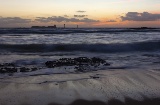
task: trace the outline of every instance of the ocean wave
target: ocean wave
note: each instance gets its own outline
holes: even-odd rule
[[[138,29],[134,28],[136,29],[132,28],[134,29],[130,28],[132,29],[128,28],[117,28],[119,29],[113,28],[92,28],[94,29],[90,28],[79,28],[81,29],[70,28],[62,29],[64,28],[52,29],[49,28],[43,29],[44,28],[40,29],[24,28],[14,28],[16,29],[12,28],[14,29],[0,29],[0,34],[63,34],[78,33],[108,33],[123,32],[160,32],[160,29],[157,28],[153,29],[155,28],[151,29],[150,28],[148,29],[143,29],[139,28],[141,29],[137,28]]]
[[[54,52],[58,51],[63,52],[79,51],[86,52],[103,52],[107,53],[124,52],[142,51],[151,51],[160,50],[160,41],[148,41],[144,42],[140,42],[130,43],[125,43],[107,44],[0,44],[0,51],[20,52]]]

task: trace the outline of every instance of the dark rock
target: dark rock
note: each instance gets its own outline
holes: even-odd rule
[[[48,61],[44,64],[49,68],[55,67],[52,65],[56,63],[55,61]]]
[[[80,57],[72,59],[78,64],[85,64],[86,62],[86,64],[91,62],[91,59],[90,59],[86,57]]]
[[[104,66],[110,66],[110,64],[109,63],[105,63]]]
[[[38,70],[39,68],[34,67],[30,68],[31,67],[27,68],[29,67],[15,67],[15,64],[11,63],[4,63],[0,64],[0,72],[1,74],[8,73],[8,75],[12,75],[13,73],[20,72],[29,72]]]
[[[12,73],[17,72],[17,69],[13,66],[16,66],[12,63],[2,63],[4,64],[0,64],[0,73]]]
[[[21,67],[20,70],[20,72],[29,72],[31,70],[29,68]]]
[[[4,68],[0,68],[0,73],[12,73],[17,72],[17,68],[11,67],[2,67]]]
[[[74,68],[78,71],[82,72],[92,69],[89,67],[93,66],[95,68],[99,67],[101,63],[102,64],[105,66],[107,66],[111,65],[104,60],[99,58],[93,57],[94,58],[80,57],[77,58],[72,58],[74,59],[70,58],[62,58],[58,60],[52,61],[48,61],[44,64],[49,68],[52,68],[66,66],[75,66]]]
[[[35,67],[36,68],[31,68],[31,71],[35,71],[39,69]]]
[[[2,63],[4,64],[0,64],[0,67],[8,67],[9,66],[13,67],[16,66],[12,63]]]
[[[91,62],[96,63],[102,63],[102,64],[106,62],[105,60],[98,58],[94,57],[90,59],[93,61]]]
[[[7,71],[2,68],[0,68],[0,73],[7,73],[5,72]]]
[[[98,76],[90,76],[91,78],[96,79],[101,78]]]

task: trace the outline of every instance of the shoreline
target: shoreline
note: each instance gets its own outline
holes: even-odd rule
[[[80,103],[85,103],[82,105],[91,105],[89,104],[95,105],[94,103],[98,102],[98,105],[104,105],[108,102],[109,105],[117,105],[115,103],[119,103],[118,105],[123,105],[122,102],[126,102],[126,105],[132,105],[132,103],[136,103],[136,105],[150,105],[147,103],[154,105],[158,105],[157,102],[159,102],[160,94],[160,71],[148,70],[109,70],[111,71],[106,70],[102,70],[98,71],[90,72],[78,74],[59,74],[45,75],[33,76],[16,78],[0,79],[0,105],[80,105]],[[97,99],[99,101],[93,101]]]

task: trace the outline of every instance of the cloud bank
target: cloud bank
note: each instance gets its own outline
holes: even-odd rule
[[[108,20],[105,22],[118,22],[115,20]]]
[[[89,15],[74,15],[74,17],[80,18],[87,17]]]
[[[87,11],[78,10],[80,11],[75,11],[81,13],[83,13]]]
[[[124,16],[119,17],[123,20],[121,21],[155,21],[160,20],[160,14],[154,14],[147,12],[140,13],[136,12],[129,12]]]
[[[86,15],[75,15],[75,17],[71,18],[70,18],[67,16],[60,16],[44,17],[37,17],[33,20],[29,19],[25,19],[20,17],[1,17],[0,15],[0,23],[1,25],[16,24],[22,24],[31,23],[38,22],[42,23],[57,22],[78,22],[89,23],[100,22],[99,20],[89,19],[90,18],[86,18],[85,19]],[[82,19],[77,19],[80,18]]]
[[[92,22],[99,22],[99,20],[97,20],[86,18],[81,19],[73,18],[69,18],[61,16],[54,16],[50,17],[46,17],[48,18],[44,17],[36,17],[35,21],[42,22],[87,22],[85,23]]]
[[[24,23],[30,23],[31,21],[31,19],[25,19],[18,17],[0,17],[0,24],[11,24]]]

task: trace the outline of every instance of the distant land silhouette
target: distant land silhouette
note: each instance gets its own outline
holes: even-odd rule
[[[159,29],[157,28],[145,27],[142,27],[138,28],[128,28],[131,29]]]
[[[30,28],[57,28],[55,24],[54,26],[46,26],[48,27],[44,26],[33,26]]]

